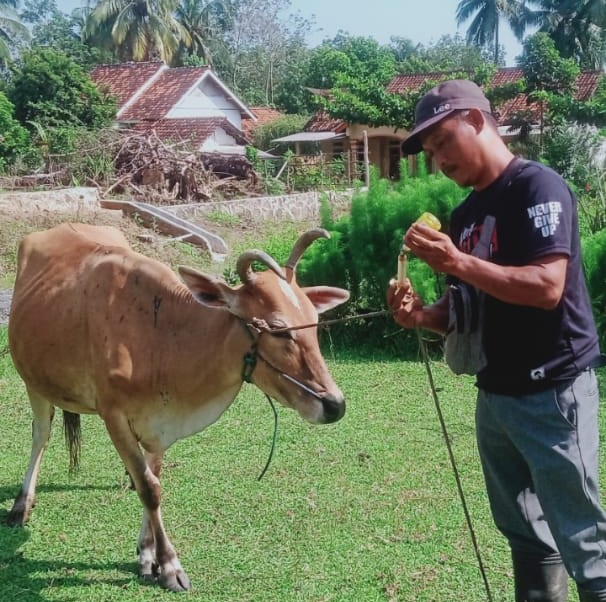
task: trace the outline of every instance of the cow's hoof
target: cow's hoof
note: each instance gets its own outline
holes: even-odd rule
[[[166,576],[162,574],[159,580],[162,586],[172,592],[180,592],[189,591],[191,588],[191,584],[189,579],[185,572],[179,569],[178,571],[170,575]]]
[[[23,511],[12,509],[8,514],[6,518],[6,525],[10,527],[23,527],[27,521],[27,518]]]

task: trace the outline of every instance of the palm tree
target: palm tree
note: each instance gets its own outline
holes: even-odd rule
[[[501,18],[505,18],[518,40],[522,39],[531,14],[524,0],[460,0],[456,10],[456,18],[458,26],[473,17],[466,34],[467,43],[483,48],[494,47],[494,63],[497,64],[499,59],[499,35]]]
[[[0,0],[0,61],[5,67],[11,58],[12,52],[19,42],[30,38],[30,34],[28,29],[21,21],[16,11],[17,0]]]
[[[566,58],[573,58],[584,67],[599,69],[606,61],[606,3],[602,0],[530,0],[530,4],[536,5],[537,9],[531,12],[530,22],[539,27],[539,31],[547,32],[555,43],[556,47],[562,56]]]
[[[140,61],[158,58],[169,63],[175,55],[181,41],[190,44],[190,38],[188,33],[174,16],[178,0],[101,0],[90,12],[83,31],[83,39],[93,44],[108,48],[115,47],[118,55],[123,60],[131,60]]]
[[[218,41],[218,35],[224,26],[228,13],[228,9],[224,0],[181,0],[175,14],[178,21],[187,32],[191,40],[189,46],[189,53],[200,58],[211,67],[213,67],[213,47]]]

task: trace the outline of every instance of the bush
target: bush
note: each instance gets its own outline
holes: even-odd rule
[[[263,125],[259,126],[253,130],[253,142],[256,147],[267,151],[276,145],[272,143],[272,140],[296,133],[301,132],[309,119],[309,116],[292,114],[290,115],[285,115]]]
[[[429,211],[438,217],[446,230],[450,213],[462,200],[464,193],[454,182],[441,175],[428,175],[421,169],[417,177],[404,176],[398,183],[378,178],[373,174],[368,191],[360,191],[354,195],[350,213],[334,222],[326,206],[322,210],[322,225],[332,233],[331,239],[317,242],[302,260],[299,272],[301,281],[310,284],[328,283],[348,289],[352,299],[340,313],[352,315],[385,308],[385,294],[389,280],[396,275],[398,253],[401,248],[403,234],[422,212]],[[383,319],[360,325],[357,321],[337,330],[344,343],[358,345],[363,342],[375,347],[386,348],[386,336],[400,349],[416,350],[416,339],[409,335],[396,338],[389,336],[398,330],[390,317]],[[408,274],[415,288],[427,303],[437,301],[444,289],[443,279],[435,275],[427,265],[411,256],[408,265]],[[401,174],[409,173],[404,160],[401,167]]]
[[[583,241],[584,264],[589,292],[592,302],[594,314],[600,337],[601,348],[606,351],[606,230],[602,230],[592,235],[586,237]]]
[[[0,137],[0,170],[3,171],[14,163],[18,157],[24,153],[28,147],[29,143],[29,135],[26,129],[20,125],[18,121],[14,119],[13,114],[14,107],[4,93],[0,92],[0,131],[2,134]]]

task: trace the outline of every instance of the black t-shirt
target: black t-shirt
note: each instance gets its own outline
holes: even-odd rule
[[[559,306],[551,310],[506,303],[488,295],[485,296],[484,341],[487,365],[477,376],[477,385],[490,392],[514,395],[534,392],[553,386],[554,382],[570,379],[599,358],[598,338],[583,274],[576,204],[576,199],[562,177],[542,164],[514,159],[499,178],[488,187],[480,192],[473,191],[462,204],[452,212],[450,234],[459,250],[470,253],[478,242],[485,215],[495,215],[496,223],[490,245],[490,261],[505,266],[522,266],[537,258],[550,254],[563,254],[569,257],[564,291]]]

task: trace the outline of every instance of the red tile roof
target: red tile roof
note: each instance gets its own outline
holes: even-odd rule
[[[428,81],[434,82],[446,79],[450,76],[450,72],[434,72],[430,73],[406,74],[395,75],[387,86],[387,91],[394,94],[398,93],[402,94],[408,91],[416,90]]]
[[[502,125],[510,124],[515,117],[517,113],[524,112],[528,113],[533,121],[538,122],[540,119],[540,106],[538,103],[529,101],[528,95],[524,94],[520,94],[515,97],[502,103],[494,108],[498,123]],[[585,71],[579,74],[575,83],[576,90],[574,94],[575,99],[585,101],[591,98],[594,94],[603,75],[600,71]],[[501,70],[496,74],[491,83],[491,87],[495,87],[518,81],[523,77],[523,73],[521,69],[510,68]]]
[[[403,93],[410,90],[416,90],[428,81],[438,81],[446,79],[452,74],[448,72],[432,72],[434,73],[411,74],[396,75],[387,86],[387,90],[392,93]],[[494,107],[499,125],[507,124],[518,111],[529,111],[533,118],[538,120],[539,106],[535,103],[528,103],[528,97],[524,94],[520,94],[514,98]],[[585,71],[580,74],[576,81],[576,90],[575,99],[580,100],[588,100],[595,92],[603,73],[599,71]],[[522,68],[512,67],[498,69],[490,83],[490,88],[501,86],[519,81],[523,76]]]
[[[340,119],[330,117],[325,111],[317,111],[303,128],[307,132],[325,132],[325,131],[337,133],[342,133],[346,132],[347,126],[346,122]]]
[[[276,109],[269,107],[257,106],[259,107],[249,107],[249,110],[253,113],[257,120],[255,121],[248,117],[242,119],[242,129],[245,135],[250,139],[254,129],[260,126],[271,122],[284,116],[284,114]]]
[[[133,125],[132,130],[140,133],[155,132],[159,139],[168,142],[188,142],[195,146],[199,146],[212,135],[218,128],[222,128],[226,133],[234,138],[237,144],[244,145],[248,143],[243,134],[224,117],[211,118],[177,119],[163,119],[155,121],[151,120],[141,121]]]
[[[192,87],[201,79],[208,69],[207,67],[185,67],[165,69],[140,96],[119,115],[120,120],[145,119],[159,119],[165,116]]]
[[[147,82],[162,69],[166,67],[163,62],[127,62],[127,63],[107,65],[97,65],[91,72],[91,77],[94,83],[107,91],[118,99],[118,109],[122,108],[125,103]]]

